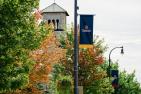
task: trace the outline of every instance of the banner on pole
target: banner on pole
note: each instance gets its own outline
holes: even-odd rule
[[[111,70],[111,76],[114,77],[118,77],[118,72],[120,71],[116,70]]]
[[[119,81],[119,74],[118,76],[119,71],[117,70],[111,70],[111,75],[113,78],[112,82],[112,86],[115,88],[118,88],[119,84],[118,85]]]
[[[82,48],[89,48],[93,47],[93,19],[94,15],[80,15],[80,43],[79,47]]]

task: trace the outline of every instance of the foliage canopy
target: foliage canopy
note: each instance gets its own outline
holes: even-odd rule
[[[27,85],[28,81],[28,76],[31,69],[34,63],[29,57],[29,55],[30,51],[38,47],[41,41],[45,35],[45,31],[44,27],[40,26],[38,29],[35,23],[35,19],[33,13],[32,15],[32,10],[38,6],[38,0],[0,0],[0,45],[0,92],[12,90],[14,90],[18,88],[22,88],[23,86]],[[42,30],[41,31],[41,32],[38,31]]]

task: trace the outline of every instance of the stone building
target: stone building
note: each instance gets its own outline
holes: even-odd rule
[[[42,11],[43,21],[49,23],[47,24],[53,23],[54,25],[54,30],[57,31],[64,31],[64,30],[66,27],[66,16],[69,16],[68,12],[64,9],[55,3],[52,4],[44,9]]]

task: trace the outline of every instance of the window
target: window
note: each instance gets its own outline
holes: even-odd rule
[[[51,20],[48,20],[48,24],[52,23],[51,22]]]
[[[59,24],[59,19],[56,19],[57,27],[57,31],[59,28],[58,29]]]
[[[52,22],[54,25],[55,27],[55,20],[53,18]]]

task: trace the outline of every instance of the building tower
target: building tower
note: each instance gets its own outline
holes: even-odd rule
[[[66,10],[61,7],[55,3],[52,4],[44,9],[42,11],[43,21],[49,23],[47,24],[53,23],[54,27],[54,31],[64,31],[66,27],[66,16],[70,16],[69,15]]]

